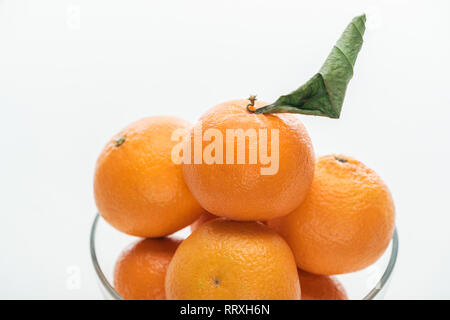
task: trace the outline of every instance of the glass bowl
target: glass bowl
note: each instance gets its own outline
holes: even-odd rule
[[[115,263],[121,252],[132,243],[140,239],[135,237],[124,234],[116,230],[103,220],[103,218],[97,213],[92,225],[90,235],[90,251],[93,265],[99,281],[99,287],[105,299],[122,300],[122,298],[115,290],[113,286],[113,272]],[[399,243],[397,230],[395,230],[393,238],[386,251],[374,264],[363,270],[353,273],[336,276],[346,289],[349,299],[356,300],[367,300],[382,299],[385,295],[394,270],[398,253]],[[185,228],[174,235],[184,239],[190,234],[189,228]]]

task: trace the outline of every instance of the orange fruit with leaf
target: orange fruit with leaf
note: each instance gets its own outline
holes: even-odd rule
[[[353,75],[353,68],[362,44],[362,39],[365,29],[365,14],[353,19],[335,45],[319,72],[298,89],[277,99],[274,103],[269,104],[258,101],[253,96],[246,100],[232,100],[218,105],[207,112],[193,128],[185,150],[190,150],[183,165],[184,178],[194,196],[204,208],[212,214],[237,220],[267,220],[287,215],[301,204],[310,186],[314,171],[314,154],[309,136],[299,119],[286,113],[298,113],[339,118],[347,86]],[[235,136],[226,133],[240,130],[242,140],[235,142]],[[198,146],[196,140],[199,136],[212,143]],[[205,162],[200,158],[206,154],[209,159]],[[226,143],[219,142],[226,136]]]
[[[259,101],[253,96],[246,100],[233,100],[217,105],[204,114],[195,126],[175,117],[151,117],[135,122],[120,132],[106,145],[97,162],[94,181],[95,200],[100,214],[115,228],[131,235],[156,238],[168,235],[191,224],[192,233],[183,243],[169,239],[149,239],[141,241],[122,255],[115,269],[115,289],[127,299],[300,299],[301,293],[304,300],[347,299],[346,292],[338,281],[329,275],[357,271],[375,262],[387,247],[394,231],[395,210],[390,192],[379,176],[359,161],[343,155],[328,155],[316,160],[308,133],[299,119],[287,112],[339,118],[345,95],[362,42],[365,26],[365,15],[353,19],[337,42],[320,70],[301,87],[269,104]],[[172,136],[179,129],[188,134],[183,144]],[[181,164],[172,158],[182,150]]]

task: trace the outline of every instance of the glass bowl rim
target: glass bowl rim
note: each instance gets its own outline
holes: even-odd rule
[[[110,283],[103,272],[98,262],[95,244],[96,233],[98,222],[101,214],[97,213],[93,221],[90,232],[90,254],[94,269],[102,285],[106,290],[114,299],[119,300],[123,300],[123,298],[121,297]],[[378,294],[385,286],[390,278],[396,264],[398,254],[399,246],[399,239],[398,235],[397,228],[395,228],[392,240],[391,239],[392,244],[390,257],[387,266],[380,279],[376,284],[362,300],[373,300]]]

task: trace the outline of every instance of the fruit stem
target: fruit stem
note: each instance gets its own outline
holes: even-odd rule
[[[348,162],[348,160],[340,157],[335,157],[336,160],[342,163],[344,163]]]
[[[252,113],[256,112],[255,111],[254,106],[255,102],[257,99],[256,95],[249,95],[251,96],[247,99],[251,102],[247,105],[247,110]],[[250,108],[251,107],[253,108]]]
[[[122,145],[126,140],[126,137],[124,136],[119,137],[121,138],[116,139],[115,144],[116,147],[118,147]]]

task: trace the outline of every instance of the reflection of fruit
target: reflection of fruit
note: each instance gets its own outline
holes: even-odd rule
[[[190,135],[194,137],[196,131],[211,129],[221,132],[224,141],[223,146],[223,164],[212,163],[190,164],[182,164],[185,180],[194,196],[205,209],[213,214],[237,220],[265,220],[286,215],[300,205],[306,194],[312,180],[314,167],[314,157],[312,145],[306,129],[297,117],[288,114],[266,115],[249,113],[246,108],[250,100],[233,100],[221,104],[213,108],[204,114]],[[233,139],[234,149],[234,164],[227,164],[226,158],[227,154],[226,139],[227,129],[241,129],[244,133],[254,129],[258,142],[267,147],[268,154],[274,156],[272,163],[262,164],[262,158],[258,154],[256,163],[250,164],[250,154],[257,155],[257,151],[261,152],[261,148],[249,148],[251,138],[246,137],[245,150],[245,164],[237,164],[237,156],[240,149]],[[279,148],[272,149],[270,144],[277,139],[272,139],[272,129],[278,130],[279,140]],[[262,174],[260,169],[269,167],[273,164],[273,174]],[[194,162],[194,139],[191,139],[191,163]],[[262,134],[259,129],[267,133],[267,143],[263,143]],[[258,101],[254,107],[258,108],[266,104]],[[203,152],[211,144],[203,142]],[[275,170],[277,153],[279,168]]]
[[[341,283],[338,280],[331,276],[319,275],[312,274],[305,271],[299,270],[299,275],[301,290],[301,300],[348,300],[347,295],[345,290]]]
[[[199,228],[200,226],[206,222],[214,219],[218,217],[207,212],[205,212],[193,223],[191,224],[190,228],[192,232]]]
[[[148,117],[133,123],[116,135],[105,147],[98,159],[95,173],[94,188],[96,202],[99,212],[110,224],[121,231],[135,236],[152,237],[158,237],[170,234],[188,225],[197,219],[204,211],[192,196],[183,180],[181,166],[174,163],[171,158],[172,147],[178,142],[170,140],[173,131],[180,128],[189,128],[189,122],[173,117]]]
[[[114,274],[114,286],[116,290],[124,299],[131,300],[165,300],[165,291],[164,284],[167,267],[176,249],[181,241],[173,238],[161,238],[159,239],[145,239],[138,242],[128,249],[123,252],[116,263]]]
[[[275,229],[287,240],[293,251],[298,265],[301,269],[317,274],[338,274],[356,271],[368,266],[377,260],[387,247],[393,234],[394,228],[395,209],[391,195],[387,187],[376,173],[357,160],[344,156],[328,155],[318,159],[316,165],[314,179],[307,197],[299,207],[286,217],[269,221],[269,226]]]
[[[187,238],[178,248],[168,268],[166,278],[166,299],[300,299],[300,288],[297,270],[294,258],[290,249],[281,237],[264,225],[256,222],[239,222],[222,219],[215,219],[204,224]]]

